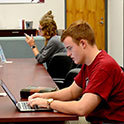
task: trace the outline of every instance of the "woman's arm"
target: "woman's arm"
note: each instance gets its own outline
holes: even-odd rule
[[[38,50],[34,40],[33,35],[30,36],[25,33],[26,39],[27,40],[25,40],[30,47],[31,47],[34,54],[36,57],[39,53],[39,50]]]

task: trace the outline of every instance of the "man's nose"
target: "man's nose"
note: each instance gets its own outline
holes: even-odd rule
[[[71,52],[67,51],[67,56],[70,56],[71,58]]]

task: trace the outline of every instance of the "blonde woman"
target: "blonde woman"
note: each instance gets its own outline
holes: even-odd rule
[[[50,11],[46,13],[41,19],[39,23],[39,29],[38,31],[39,35],[45,37],[45,43],[43,47],[42,47],[40,51],[38,50],[34,40],[33,36],[29,37],[31,36],[26,36],[26,41],[29,45],[31,47],[36,59],[37,59],[38,63],[45,63],[45,61],[48,67],[49,63],[49,62],[51,58],[55,53],[62,52],[66,52],[66,50],[63,44],[60,40],[60,36],[57,36],[57,27],[56,23],[53,18],[54,18],[52,14],[52,11]]]

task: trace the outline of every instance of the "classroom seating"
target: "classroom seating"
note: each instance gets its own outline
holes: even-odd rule
[[[65,78],[65,77],[68,72],[72,67],[73,66],[73,62],[71,58],[68,56],[67,56],[66,52],[59,52],[61,53],[57,53],[53,55],[49,63],[47,70],[51,77],[54,78]]]
[[[81,65],[78,65],[74,64],[73,60],[68,56],[67,57],[67,53],[65,53],[61,52],[61,53],[54,54],[49,63],[49,65],[47,69],[48,73],[49,73],[53,80],[57,85],[59,88],[60,89],[70,86],[74,80],[74,78],[78,73],[80,71]]]
[[[69,86],[73,83],[74,79],[74,77],[78,74],[81,69],[82,68],[74,68],[70,70],[66,75],[64,79],[53,79],[55,83],[56,83],[59,88],[60,89],[61,89],[65,88]]]

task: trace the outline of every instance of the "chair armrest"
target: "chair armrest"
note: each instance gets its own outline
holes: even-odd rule
[[[55,81],[64,81],[66,79],[62,78],[52,78],[54,82]]]
[[[61,78],[53,78],[54,83],[55,82],[59,89],[62,89],[64,87],[64,83],[65,79]]]
[[[57,84],[64,84],[64,81],[53,81]]]

